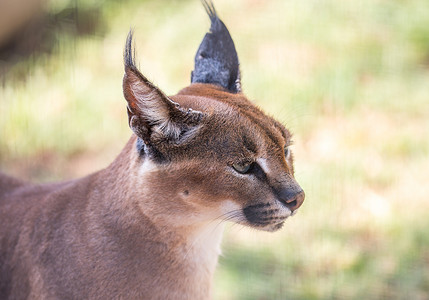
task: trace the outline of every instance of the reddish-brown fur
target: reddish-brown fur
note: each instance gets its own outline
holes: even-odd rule
[[[45,185],[34,185],[0,174],[0,299],[206,299],[210,297],[211,280],[217,262],[224,221],[231,221],[266,231],[277,231],[304,201],[304,193],[293,177],[293,160],[288,149],[291,134],[280,123],[267,116],[240,93],[232,93],[212,84],[195,83],[169,98],[153,85],[132,65],[125,65],[124,94],[127,101],[130,126],[134,133],[123,150],[112,164],[105,169],[83,178],[67,182]],[[248,166],[248,170],[240,171],[241,166]]]
[[[235,138],[241,134],[239,127],[247,128],[261,149],[261,154],[272,160],[274,178],[289,178],[291,169],[281,155],[286,134],[276,122],[268,129],[271,120],[254,107],[241,95],[232,95],[211,85],[195,84],[171,98],[186,107],[191,105],[197,109],[215,114],[226,115],[217,128],[208,128],[204,140],[210,142],[209,134],[215,134],[213,145],[217,143],[219,135],[225,135],[225,141],[233,145],[217,145],[214,151],[209,152],[211,145],[197,145],[191,153],[183,154],[173,163],[158,167],[141,178],[139,171],[142,159],[136,150],[136,135],[132,137],[116,160],[107,168],[84,178],[69,182],[42,186],[26,184],[1,174],[0,227],[1,248],[0,253],[0,299],[63,299],[68,298],[91,299],[121,298],[128,299],[201,299],[209,297],[211,279],[218,253],[212,248],[213,253],[201,258],[199,251],[209,251],[194,240],[212,222],[217,225],[217,218],[223,216],[220,207],[226,199],[244,207],[259,200],[266,202],[269,184],[246,183],[224,170],[233,157]],[[205,232],[209,239],[215,233],[215,227]],[[275,141],[282,144],[276,148]],[[275,140],[268,139],[270,134]]]

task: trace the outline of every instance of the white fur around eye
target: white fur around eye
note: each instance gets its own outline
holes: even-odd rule
[[[267,175],[268,174],[270,173],[266,159],[262,158],[257,159],[257,161],[259,165]]]

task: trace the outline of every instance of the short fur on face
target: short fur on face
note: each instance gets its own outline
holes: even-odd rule
[[[164,193],[168,193],[167,208],[172,200],[176,203],[182,203],[183,216],[190,213],[205,216],[209,219],[215,216],[264,230],[272,231],[281,228],[285,219],[291,215],[304,201],[304,193],[294,178],[293,157],[290,151],[291,135],[287,129],[274,119],[266,115],[246,98],[241,89],[240,74],[237,54],[231,37],[226,27],[218,17],[212,3],[203,2],[212,23],[210,30],[204,38],[195,57],[195,67],[191,77],[192,84],[174,96],[168,97],[142,75],[135,65],[135,53],[132,47],[132,33],[129,34],[126,45],[124,59],[125,64],[124,95],[127,100],[130,126],[138,138],[136,142],[142,161],[148,160],[153,161],[156,167],[144,176]],[[233,204],[228,211],[226,203]]]
[[[241,91],[240,72],[238,68],[238,57],[231,37],[226,27],[218,17],[212,3],[203,2],[212,22],[211,30],[204,38],[195,56],[195,68],[192,74],[192,84],[174,96],[168,97],[141,74],[135,64],[135,53],[132,47],[132,33],[129,34],[126,45],[124,59],[125,64],[124,95],[128,103],[129,123],[137,138],[136,142],[142,161],[149,160],[154,162],[157,167],[145,175],[150,182],[158,186],[159,190],[169,194],[167,208],[172,200],[183,205],[184,214],[193,213],[210,218],[220,213],[219,217],[264,230],[272,231],[281,228],[283,222],[303,203],[304,193],[294,178],[293,157],[290,152],[291,136],[290,132],[274,119],[266,115],[249,101]],[[225,203],[233,203],[234,209],[228,211],[224,209]]]
[[[304,193],[294,178],[293,157],[290,150],[291,134],[287,129],[250,102],[242,92],[237,54],[230,34],[210,3],[203,1],[212,23],[211,32],[206,35],[197,53],[190,85],[169,98],[136,68],[131,32],[125,46],[123,90],[127,105],[128,119],[133,135],[118,157],[106,168],[82,178],[66,182],[43,185],[33,185],[0,173],[0,299],[209,299],[212,279],[219,253],[223,221],[231,221],[258,229],[269,231],[278,230],[289,216],[293,215],[304,201]]]
[[[197,214],[208,219],[215,217],[223,218],[260,229],[271,231],[279,229],[287,217],[301,205],[304,196],[302,190],[294,179],[293,168],[293,159],[288,147],[291,143],[291,134],[281,124],[265,114],[251,103],[242,93],[231,93],[218,85],[196,83],[182,90],[176,95],[169,98],[152,85],[148,85],[146,80],[135,67],[127,67],[124,82],[125,96],[134,114],[131,115],[131,127],[145,146],[140,159],[153,161],[156,167],[144,176],[151,185],[157,185],[157,190],[169,195],[165,205],[168,212],[173,200],[176,206],[182,203],[180,211],[183,217],[189,214]],[[233,168],[237,165],[250,164],[250,168],[244,175]],[[226,203],[233,203],[234,210],[224,211]],[[163,202],[158,202],[158,206],[164,206]]]

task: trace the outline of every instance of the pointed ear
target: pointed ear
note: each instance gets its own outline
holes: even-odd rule
[[[184,110],[179,105],[168,98],[164,93],[141,74],[135,65],[134,58],[134,53],[132,47],[132,31],[128,36],[124,55],[125,73],[123,81],[123,90],[124,96],[128,103],[128,115],[129,125],[133,132],[149,145],[161,140],[165,140],[175,143],[180,143],[186,138],[190,137],[200,125],[203,115],[201,112],[190,110],[192,109]]]
[[[211,21],[210,31],[206,34],[197,51],[195,58],[195,67],[191,74],[191,83],[197,83],[195,82],[214,84],[222,87],[232,93],[237,93],[241,92],[241,83],[238,57],[234,43],[226,26],[219,18],[211,0],[202,0],[202,3]]]

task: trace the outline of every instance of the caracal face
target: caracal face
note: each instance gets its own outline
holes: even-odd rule
[[[194,69],[191,74],[191,85],[172,97],[168,97],[140,73],[135,63],[135,53],[132,46],[132,31],[128,37],[124,54],[125,75],[123,83],[124,95],[128,105],[129,125],[138,138],[135,147],[139,153],[137,166],[141,164],[139,177],[143,178],[136,185],[147,195],[156,195],[151,207],[155,215],[159,212],[171,212],[178,221],[201,222],[217,220],[228,220],[263,230],[272,231],[281,228],[285,219],[294,214],[304,201],[304,192],[294,179],[293,158],[290,148],[292,134],[278,122],[266,115],[246,98],[242,91],[238,56],[232,39],[226,26],[219,18],[211,2],[202,1],[211,20],[211,26],[197,50]]]
[[[262,230],[273,231],[281,228],[286,218],[294,214],[304,199],[304,193],[294,178],[293,157],[290,148],[292,135],[281,124],[265,114],[255,106],[241,93],[231,94],[216,86],[196,83],[184,89],[177,95],[169,98],[185,110],[198,111],[203,114],[197,126],[191,128],[191,136],[180,143],[167,143],[160,133],[159,140],[152,134],[152,153],[140,160],[140,164],[146,166],[149,160],[152,166],[143,176],[142,185],[149,184],[166,196],[157,203],[164,208],[173,211],[175,215],[198,216],[194,220],[202,221],[219,220],[228,220]]]

